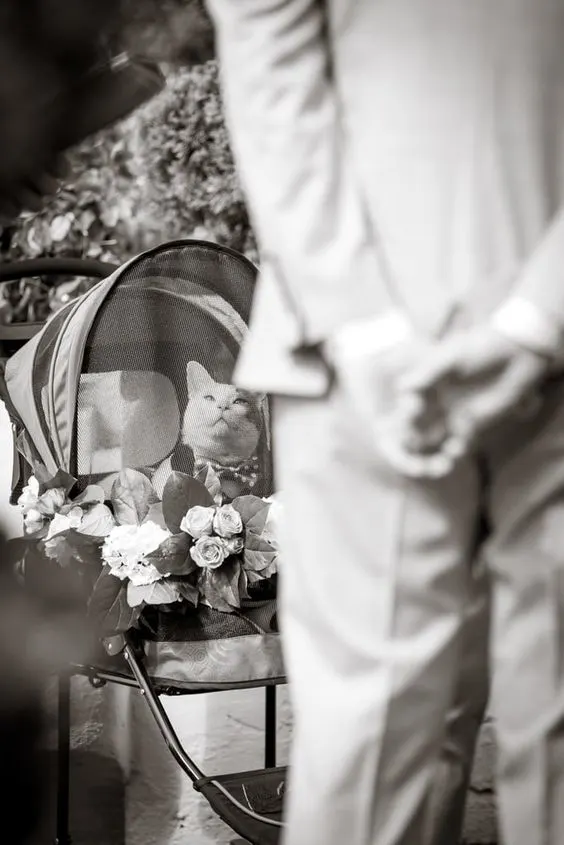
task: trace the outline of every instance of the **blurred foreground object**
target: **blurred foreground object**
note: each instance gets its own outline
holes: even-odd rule
[[[41,257],[86,258],[118,263],[173,237],[205,238],[240,251],[256,263],[256,245],[232,156],[219,87],[216,61],[192,67],[180,67],[168,71],[166,88],[128,118],[72,150],[70,158],[73,174],[40,213],[24,213],[0,238],[0,257],[8,262]],[[10,283],[0,314],[0,322],[12,323],[44,318],[59,306],[74,282],[66,277],[61,295],[49,299],[47,287],[39,280]]]
[[[124,23],[119,14],[123,4],[102,0],[75,0],[71,7],[59,0],[4,0],[0,14],[0,222],[15,216],[25,208],[36,209],[41,195],[53,193],[60,174],[60,154],[92,134],[124,117],[163,87],[163,77],[154,63],[132,59],[119,53]]]
[[[23,845],[34,831],[41,815],[46,774],[43,770],[40,753],[43,734],[42,696],[49,677],[62,669],[69,660],[84,657],[88,654],[88,636],[84,628],[84,619],[75,616],[64,587],[57,596],[26,591],[14,573],[25,548],[22,540],[6,541],[0,535],[0,755],[2,762],[0,769],[0,816],[2,820],[2,841],[14,845]]]

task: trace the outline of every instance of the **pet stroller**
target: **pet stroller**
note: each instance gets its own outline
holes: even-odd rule
[[[277,546],[275,528],[268,400],[231,387],[231,376],[249,316],[256,269],[243,255],[209,242],[184,240],[165,244],[130,261],[59,311],[6,362],[2,392],[11,418],[17,455],[12,501],[21,505],[26,529],[25,550],[18,567],[30,589],[52,588],[61,574],[96,632],[97,652],[87,663],[73,665],[59,681],[59,722],[57,844],[68,844],[70,679],[73,674],[86,675],[96,687],[112,682],[139,688],[173,756],[216,813],[249,844],[274,845],[280,834],[286,768],[276,766],[276,686],[285,681],[276,614]],[[251,687],[265,687],[265,769],[234,774],[204,775],[181,744],[158,696],[192,694]],[[100,275],[108,268],[84,267],[83,274]]]

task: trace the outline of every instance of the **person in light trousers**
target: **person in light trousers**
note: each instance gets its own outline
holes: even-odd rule
[[[235,372],[238,385],[272,393],[276,471],[286,510],[280,615],[295,719],[284,845],[419,845],[442,835],[436,788],[454,755],[447,735],[461,699],[472,713],[476,694],[464,678],[477,629],[471,622],[472,574],[477,562],[486,567],[492,619],[488,639],[498,746],[498,802],[505,845],[560,845],[564,840],[564,392],[561,362],[564,338],[564,0],[207,0],[215,22],[225,105],[235,156],[262,255],[250,331]],[[471,755],[475,729],[466,715],[457,748]],[[478,686],[484,687],[485,660],[481,659]]]

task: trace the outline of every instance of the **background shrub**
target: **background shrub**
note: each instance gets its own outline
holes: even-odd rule
[[[43,256],[89,257],[119,263],[137,253],[168,239],[199,236],[232,247],[257,260],[256,247],[235,169],[224,120],[218,82],[218,64],[213,60],[199,65],[167,71],[167,88],[123,123],[90,139],[71,154],[72,174],[56,196],[50,200],[39,214],[23,214],[13,225],[0,231],[0,261]],[[50,292],[44,281],[18,282],[3,287],[0,296],[0,322],[41,319],[91,283],[61,277],[56,292]]]

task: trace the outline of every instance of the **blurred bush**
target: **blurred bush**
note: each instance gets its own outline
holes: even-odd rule
[[[22,215],[13,225],[0,231],[0,261],[51,256],[89,257],[119,263],[143,250],[169,239],[188,237],[205,238],[232,247],[256,260],[256,247],[234,165],[222,111],[216,61],[168,71],[165,90],[123,123],[89,140],[71,154],[72,175],[40,213]],[[44,280],[12,282],[0,291],[0,322],[41,320],[91,283],[65,278],[51,293]]]
[[[166,90],[151,102],[132,120],[129,147],[140,204],[136,223],[138,231],[148,238],[183,237],[195,233],[254,255],[255,246],[234,164],[224,120],[218,82],[218,69],[215,60],[206,64],[172,73]]]

